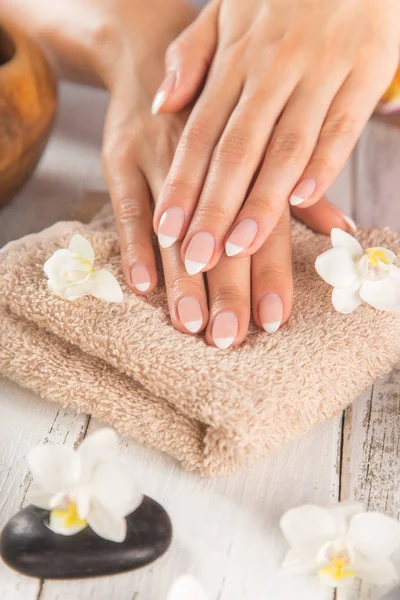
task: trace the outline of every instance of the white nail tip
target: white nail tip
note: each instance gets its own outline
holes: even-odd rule
[[[193,333],[197,333],[201,328],[202,324],[202,320],[196,320],[198,321],[193,321],[187,322],[183,324],[186,329],[190,332]]]
[[[152,116],[157,114],[164,103],[167,95],[165,91],[163,90],[159,92],[155,96],[151,109]]]
[[[270,334],[272,334],[276,332],[279,328],[281,324],[281,321],[277,321],[275,322],[267,323],[263,323],[263,327],[266,332]]]
[[[217,347],[220,349],[224,350],[230,347],[233,342],[235,338],[234,337],[231,337],[227,338],[214,338],[214,341]]]
[[[305,201],[305,199],[299,196],[293,195],[290,198],[290,204],[293,206],[297,206],[301,204]]]
[[[357,231],[357,226],[354,220],[350,217],[346,215],[343,215],[343,217],[344,221],[348,224],[354,233]]]
[[[150,285],[150,282],[142,282],[144,283],[139,283],[135,284],[135,286],[138,290],[143,292],[149,289]]]
[[[161,247],[165,249],[170,247],[171,246],[176,242],[177,238],[172,236],[162,235],[164,234],[159,233],[158,238],[159,243]]]
[[[229,242],[227,242],[225,247],[225,251],[227,255],[227,256],[231,257],[236,255],[243,251],[243,248]]]
[[[206,264],[195,262],[185,259],[185,266],[186,270],[189,275],[193,275],[198,273],[202,271]]]

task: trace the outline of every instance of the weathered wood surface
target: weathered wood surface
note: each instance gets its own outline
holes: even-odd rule
[[[230,477],[208,481],[183,472],[169,458],[125,440],[121,444],[124,459],[131,464],[145,492],[164,504],[173,520],[176,535],[170,552],[159,562],[139,572],[84,582],[37,582],[15,574],[0,563],[0,600],[164,600],[168,588],[177,575],[188,572],[200,579],[212,600],[334,600],[333,591],[323,588],[313,579],[289,578],[278,569],[285,549],[278,525],[279,517],[285,509],[304,502],[325,503],[339,499],[360,498],[371,507],[396,516],[398,512],[396,489],[400,476],[400,461],[398,453],[400,371],[396,369],[389,377],[378,383],[339,418],[313,430],[305,437],[274,453],[251,469]],[[86,189],[104,189],[100,171],[101,124],[105,113],[107,98],[104,93],[63,85],[62,103],[55,134],[34,179],[15,201],[0,212],[0,244],[69,216],[71,207]],[[30,483],[25,460],[28,449],[37,442],[74,444],[99,424],[41,400],[31,393],[7,381],[0,381],[0,470],[3,484],[0,491],[0,527],[21,506]],[[400,159],[400,131],[372,122],[364,135],[355,154],[331,193],[331,197],[361,222],[400,227],[400,216],[393,207],[400,178],[394,154]],[[364,599],[377,600],[375,590],[361,589]],[[355,590],[350,600],[359,600],[359,592]],[[385,138],[392,151],[387,153]]]

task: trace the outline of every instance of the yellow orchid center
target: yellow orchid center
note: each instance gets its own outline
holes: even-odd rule
[[[327,577],[336,583],[340,582],[347,579],[351,579],[355,577],[355,572],[348,568],[349,562],[349,558],[346,556],[335,556],[330,559],[330,566],[319,569],[318,574],[324,577]]]
[[[81,528],[88,526],[86,520],[80,518],[77,509],[77,505],[73,502],[69,502],[65,509],[57,509],[52,511],[52,516],[62,523],[63,527],[66,529],[70,529],[78,527]]]
[[[87,271],[92,272],[93,270],[93,266],[91,262],[83,257],[76,253],[73,253],[73,257],[76,258],[77,261],[80,266],[84,268],[82,269]]]
[[[389,255],[384,249],[378,248],[368,248],[364,251],[368,257],[369,266],[373,268],[379,265],[380,262],[386,265],[391,265],[392,263],[391,257]]]

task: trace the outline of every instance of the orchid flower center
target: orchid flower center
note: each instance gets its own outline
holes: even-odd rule
[[[329,579],[336,584],[345,580],[355,578],[355,572],[349,568],[350,562],[348,551],[344,550],[343,551],[335,554],[328,554],[327,560],[328,562],[328,566],[323,567],[318,570],[318,574],[323,577]]]
[[[87,521],[79,517],[77,506],[75,502],[69,502],[64,509],[56,509],[52,511],[52,515],[60,521],[65,529],[71,529],[77,527],[87,527]]]
[[[385,278],[389,275],[394,261],[394,255],[390,252],[382,248],[371,247],[366,249],[364,254],[361,258],[359,264],[360,273],[363,279],[373,280]]]
[[[74,282],[82,280],[82,272],[86,272],[88,275],[93,272],[93,266],[91,262],[83,257],[76,253],[73,253],[73,257],[75,260],[75,265],[76,269],[69,271],[64,272],[62,275],[67,281]]]

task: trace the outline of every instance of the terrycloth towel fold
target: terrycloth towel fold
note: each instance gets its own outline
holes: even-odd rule
[[[91,414],[141,442],[167,452],[183,463],[184,467],[210,476],[246,466],[270,450],[303,433],[314,424],[335,415],[377,378],[388,372],[400,356],[400,314],[378,312],[365,304],[349,317],[336,313],[331,306],[331,290],[316,274],[313,264],[317,255],[331,246],[329,239],[314,233],[297,223],[293,225],[293,242],[295,289],[293,314],[288,325],[271,337],[252,326],[245,344],[234,350],[220,351],[207,345],[202,337],[184,336],[170,325],[165,291],[161,287],[148,298],[134,296],[124,284],[120,263],[118,242],[111,210],[109,207],[88,226],[77,222],[60,223],[42,232],[9,244],[0,253],[0,372],[45,397]],[[108,304],[91,297],[69,302],[51,295],[43,271],[43,263],[59,248],[65,248],[75,232],[84,235],[94,247],[97,267],[106,267],[116,276],[124,290],[124,304]],[[389,230],[362,230],[358,237],[364,246],[385,246],[400,254],[400,237]]]

